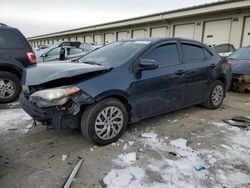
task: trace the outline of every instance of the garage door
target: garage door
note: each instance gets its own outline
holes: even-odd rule
[[[101,44],[102,43],[101,40],[101,35],[97,34],[99,35],[94,35],[94,43],[97,44]]]
[[[106,33],[105,35],[104,33],[104,38],[105,44],[107,44],[111,43],[115,41],[114,33]]]
[[[175,25],[174,30],[174,37],[179,37],[191,39],[194,39],[194,24],[187,24],[183,25]]]
[[[83,43],[84,42],[84,38],[80,36],[78,36],[77,39],[77,41]]]
[[[247,17],[245,20],[245,24],[243,37],[242,46],[249,46],[250,44],[250,17]]]
[[[213,46],[225,43],[228,43],[230,39],[231,23],[231,19],[227,19],[229,20],[223,20],[207,22],[205,23],[204,32],[203,42],[208,45]]]
[[[167,27],[160,27],[158,28],[152,28],[151,31],[151,37],[166,37],[167,35]]]
[[[117,35],[117,40],[120,41],[118,40],[128,39],[128,32],[118,32]]]
[[[93,41],[92,40],[92,36],[91,35],[87,35],[85,36],[84,37],[84,41],[87,43],[92,43]]]
[[[132,38],[141,38],[145,37],[145,30],[134,30],[132,33]]]
[[[76,37],[72,37],[71,36],[70,41],[76,41]]]

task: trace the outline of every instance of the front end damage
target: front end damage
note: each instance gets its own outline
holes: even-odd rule
[[[245,92],[250,91],[250,75],[240,74],[233,74],[231,89],[235,91],[242,92],[242,93]]]
[[[31,68],[25,69],[22,80],[23,86],[23,91],[20,97],[20,105],[34,120],[57,129],[72,128],[78,128],[80,125],[81,113],[86,106],[95,102],[95,99],[90,96],[82,90],[74,85],[83,81],[106,73],[111,70],[111,68],[98,65],[94,65],[81,63],[47,63],[45,64],[39,64]]]
[[[19,99],[21,107],[36,121],[53,128],[61,130],[63,129],[70,128],[72,129],[79,128],[81,119],[81,113],[84,108],[88,105],[95,102],[95,99],[89,96],[85,93],[81,91],[81,90],[67,98],[66,102],[58,103],[58,100],[57,101],[58,105],[54,105],[55,101],[48,101],[51,105],[41,103],[41,100],[45,100],[38,97],[35,101],[33,95],[40,91],[33,92],[31,88],[27,89],[21,94]],[[59,100],[65,100],[65,98],[60,98]]]

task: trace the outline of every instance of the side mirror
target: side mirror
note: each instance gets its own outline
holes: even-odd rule
[[[137,71],[152,70],[157,69],[159,66],[158,62],[154,60],[146,59],[141,59],[136,69],[137,69]]]

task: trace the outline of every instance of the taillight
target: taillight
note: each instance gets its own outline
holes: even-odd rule
[[[26,55],[28,60],[30,64],[36,64],[37,63],[36,56],[34,52],[26,52]]]

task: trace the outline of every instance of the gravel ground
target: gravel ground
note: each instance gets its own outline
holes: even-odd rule
[[[42,125],[32,127],[32,120],[16,104],[2,107],[0,111],[0,187],[26,187],[42,187],[47,188],[61,187],[80,158],[85,159],[71,187],[105,187],[105,183],[109,187],[224,187],[250,187],[250,131],[230,126],[222,122],[222,119],[231,118],[235,116],[250,116],[250,94],[229,93],[220,109],[213,111],[196,106],[148,119],[132,125],[128,129],[121,140],[108,146],[98,147],[89,142],[76,130],[68,130],[62,131],[48,130]],[[204,170],[198,171],[194,168],[204,167]]]

